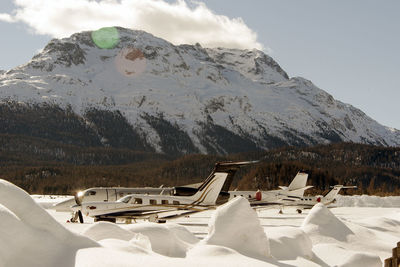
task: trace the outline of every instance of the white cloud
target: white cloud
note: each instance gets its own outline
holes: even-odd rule
[[[15,22],[13,17],[11,15],[3,13],[0,13],[0,21],[8,22],[10,23]]]
[[[128,28],[144,30],[175,44],[193,44],[197,42],[206,47],[215,47],[219,46],[231,48],[252,49],[252,48],[263,49],[262,45],[257,40],[257,34],[248,27],[241,18],[229,18],[223,15],[216,14],[203,3],[193,2],[190,7],[184,0],[178,0],[172,4],[162,0],[69,0],[14,0],[16,9],[12,12],[16,15],[0,14],[0,20],[10,22],[23,22],[33,29],[38,34],[50,35],[57,38],[64,37],[83,30],[92,30],[107,26],[120,26]]]

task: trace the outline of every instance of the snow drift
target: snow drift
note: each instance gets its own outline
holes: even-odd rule
[[[368,253],[350,250],[340,246],[336,244],[319,244],[314,246],[313,250],[318,256],[321,259],[330,266],[351,267],[366,267],[364,266],[373,267],[381,267],[382,263],[378,256]]]
[[[271,255],[275,258],[279,260],[293,260],[298,257],[302,257],[307,259],[311,259],[313,254],[312,251],[312,242],[306,233],[300,229],[296,227],[282,227],[277,231],[272,231],[268,232],[268,237],[270,244]]]
[[[95,224],[94,224],[83,232],[82,234],[94,240],[99,241],[105,239],[118,239],[128,241],[135,237],[135,233],[129,231],[113,223],[105,222],[99,222]]]
[[[148,237],[153,251],[162,255],[173,257],[185,257],[187,252],[191,247],[190,242],[186,242],[175,234],[174,230],[171,230],[168,225],[162,225],[148,222],[148,223],[133,224],[127,227],[128,230],[134,233],[139,233]],[[195,236],[190,237],[190,241],[194,240]],[[188,235],[192,235],[190,232]]]
[[[44,266],[73,266],[74,262],[75,254],[79,249],[89,247],[98,247],[99,244],[88,238],[74,234],[67,230],[56,221],[31,198],[26,192],[14,185],[4,180],[0,180],[0,249],[0,266],[14,267],[23,266],[39,267]]]
[[[231,248],[239,252],[244,255],[255,258],[265,259],[270,255],[268,239],[260,223],[256,213],[250,206],[249,202],[244,197],[238,197],[218,207],[216,211],[211,218],[209,224],[209,234],[202,242],[203,244],[212,245],[219,245]]]
[[[349,235],[354,233],[341,221],[322,203],[317,203],[310,211],[310,212],[303,222],[301,228],[308,234],[315,238],[327,240],[334,239],[340,241],[346,241]]]
[[[364,238],[365,235],[370,236],[375,236],[375,233],[358,225],[355,225],[349,222],[346,224],[338,218],[324,205],[320,203],[314,206],[303,222],[301,227],[309,236],[313,242],[313,252],[322,260],[330,265],[345,266],[380,266],[383,264],[378,256],[362,251],[355,250],[353,249],[362,249],[364,245],[364,250],[369,248],[368,243],[372,243],[374,242],[369,242],[368,237]],[[353,229],[349,229],[350,224]],[[381,242],[381,239],[376,242]],[[356,232],[353,231],[354,228]]]

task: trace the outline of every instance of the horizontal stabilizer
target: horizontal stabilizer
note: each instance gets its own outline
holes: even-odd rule
[[[314,187],[312,186],[305,186],[305,187],[294,190],[288,191],[287,193],[289,194],[287,195],[302,197],[304,196],[304,191],[308,189]]]

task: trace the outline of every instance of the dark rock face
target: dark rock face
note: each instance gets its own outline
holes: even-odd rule
[[[229,154],[233,153],[242,152],[256,151],[260,149],[251,139],[250,137],[243,137],[221,126],[210,123],[205,124],[200,122],[200,130],[195,134],[198,136],[201,143],[207,150],[208,154]]]
[[[191,139],[188,134],[184,131],[180,129],[178,125],[173,125],[168,121],[164,119],[162,115],[160,115],[157,117],[146,114],[141,115],[153,129],[157,132],[161,142],[160,144],[164,153],[175,156],[178,155],[194,153],[199,153],[199,151],[194,145]]]
[[[140,135],[137,131],[133,126],[129,124],[125,117],[118,111],[100,110],[95,108],[91,108],[86,110],[85,117],[90,124],[92,129],[94,129],[99,137],[101,137],[101,141],[103,145],[112,147],[117,148],[126,148],[134,150],[145,151],[153,151],[152,149]]]

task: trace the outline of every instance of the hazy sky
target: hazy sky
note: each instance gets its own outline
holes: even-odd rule
[[[323,0],[206,0],[202,1],[148,0],[99,0],[95,1],[83,0],[3,0],[0,9],[0,69],[6,70],[26,62],[52,38],[67,36],[77,31],[115,25],[145,30],[177,44],[198,42],[205,46],[221,46],[257,48],[262,49],[276,60],[290,76],[301,76],[308,79],[340,101],[354,105],[382,124],[400,129],[400,0],[339,0],[335,1]]]

